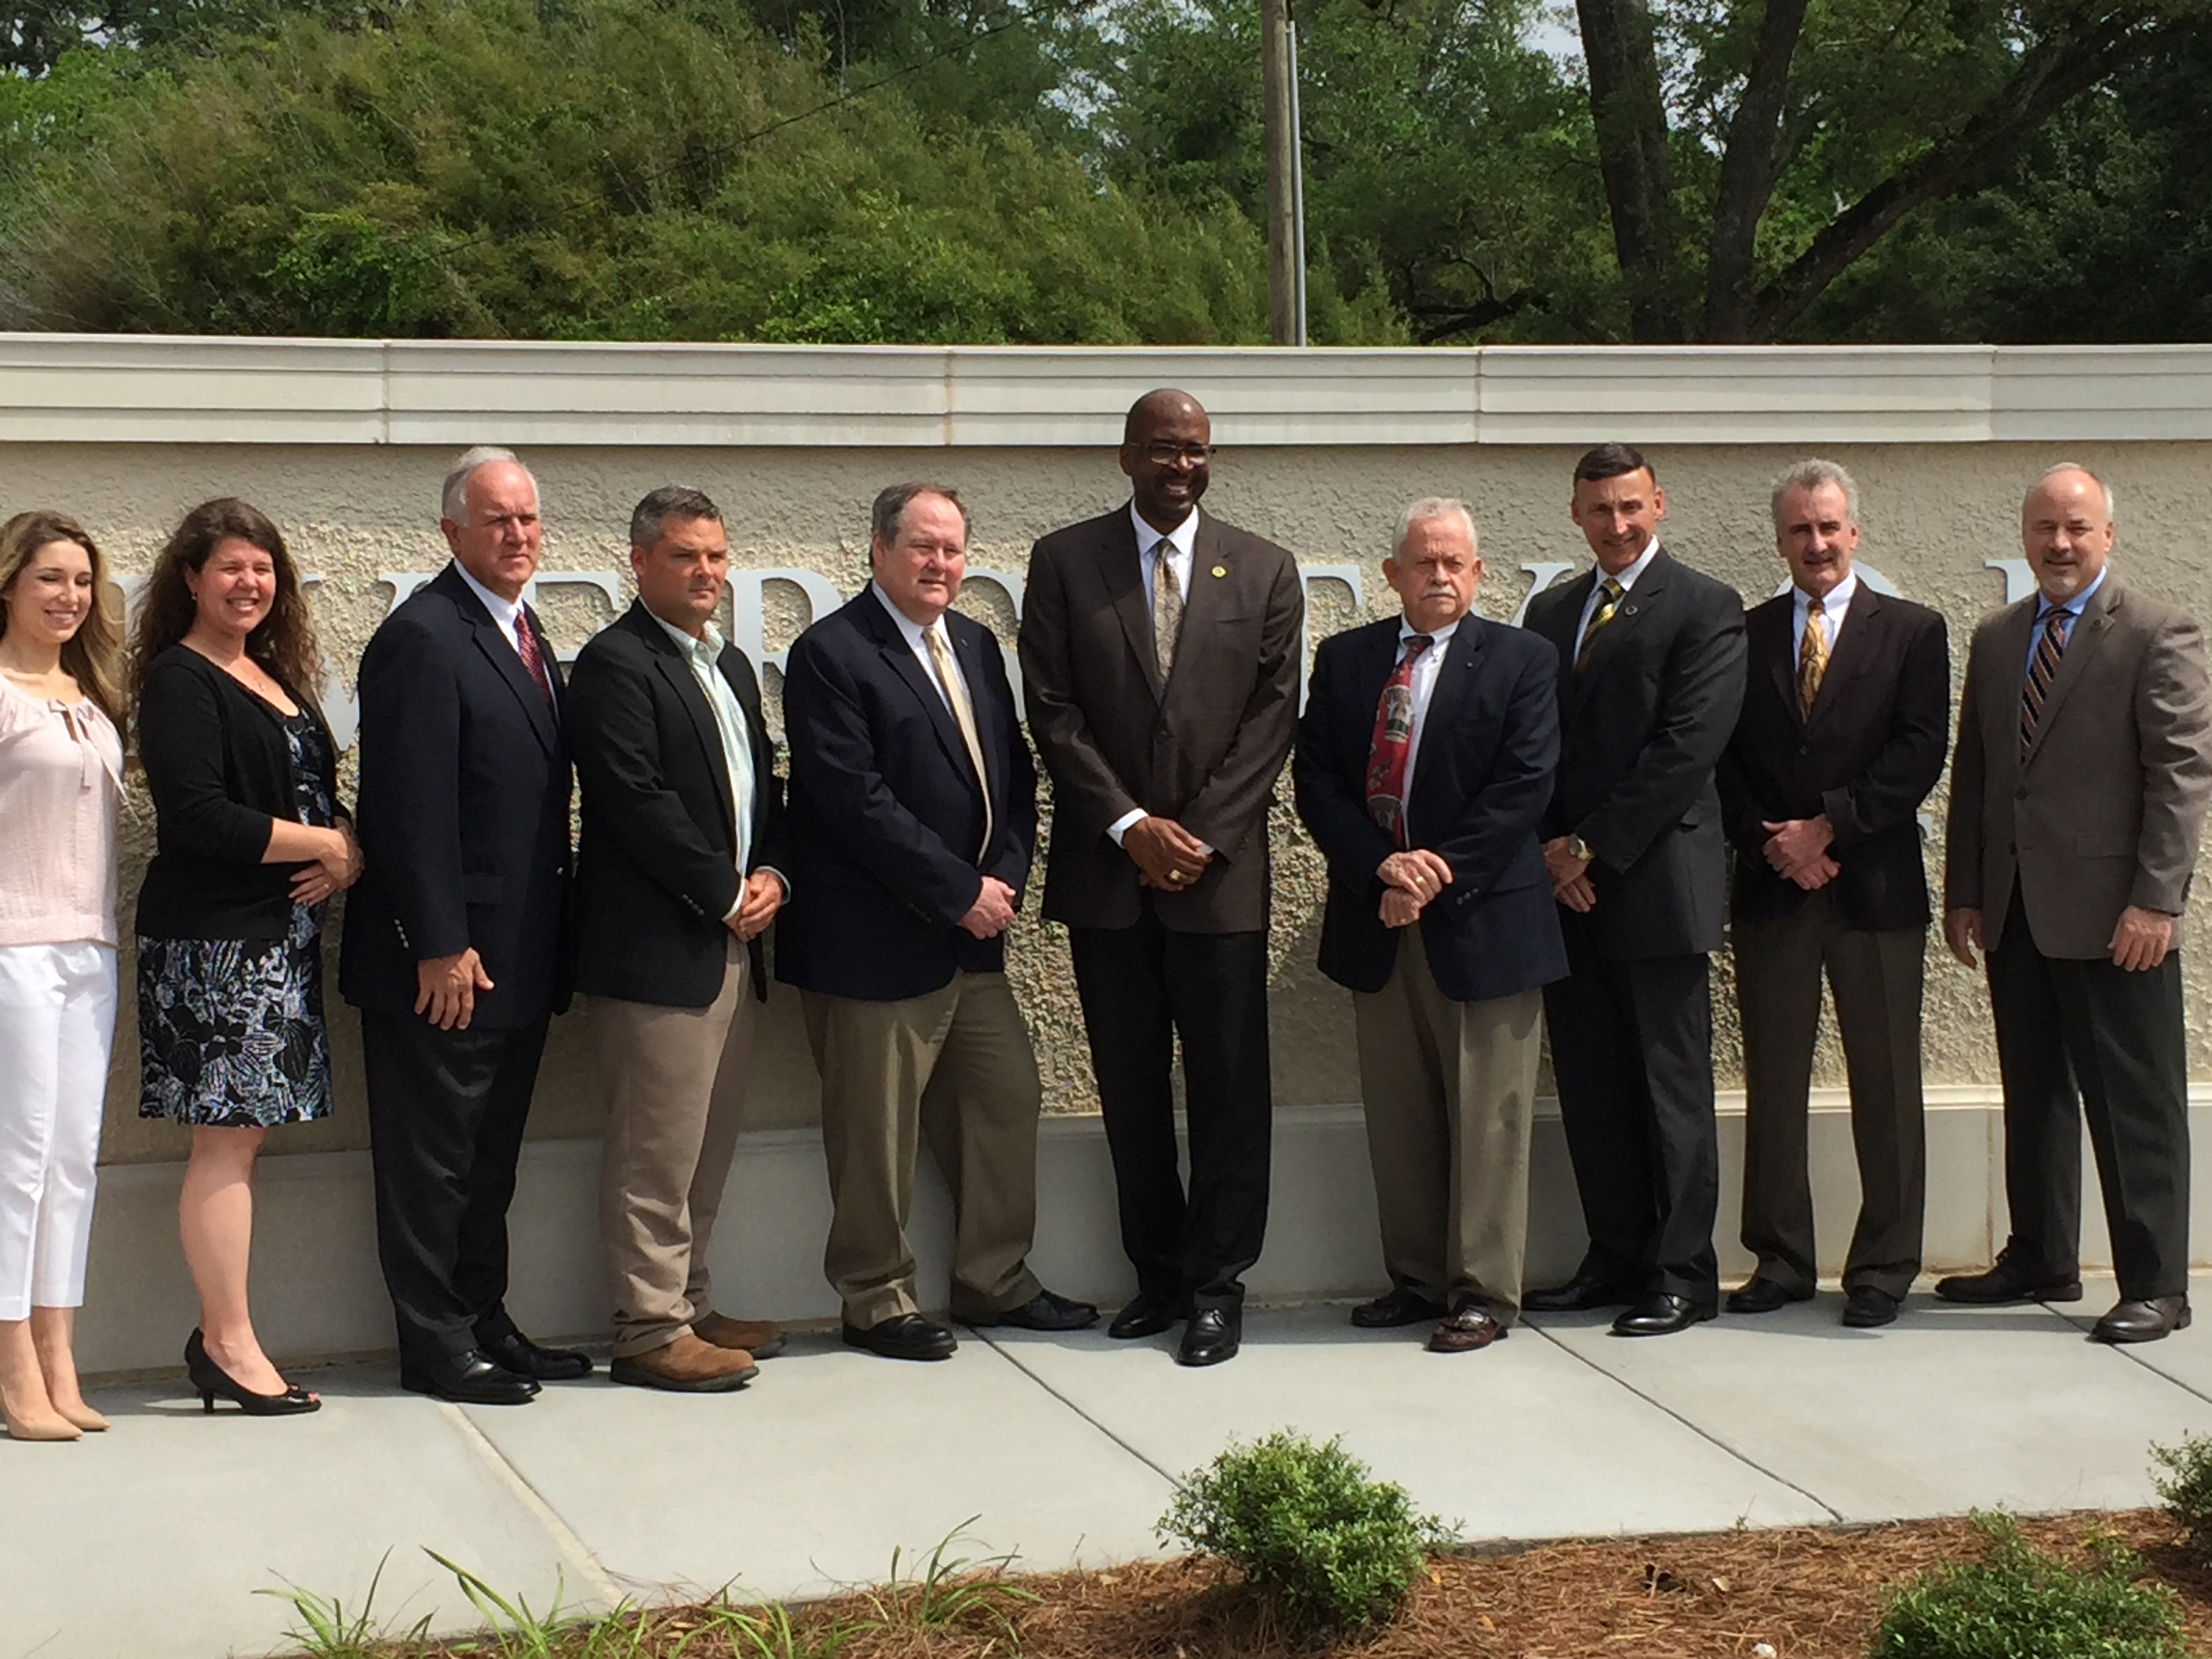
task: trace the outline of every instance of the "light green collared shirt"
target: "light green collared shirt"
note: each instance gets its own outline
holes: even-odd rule
[[[654,619],[685,659],[712,711],[720,736],[733,808],[736,851],[735,863],[739,879],[738,903],[742,904],[744,880],[749,866],[753,817],[755,781],[749,730],[743,707],[717,665],[726,642],[713,621],[706,623],[702,637],[697,639],[654,614]]]

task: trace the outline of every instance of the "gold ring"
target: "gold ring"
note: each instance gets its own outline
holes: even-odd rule
[[[1182,873],[1176,870],[1171,870],[1170,873],[1170,882],[1174,883],[1180,883],[1182,879]]]

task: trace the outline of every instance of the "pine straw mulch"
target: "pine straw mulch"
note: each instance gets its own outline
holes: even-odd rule
[[[1863,1659],[1885,1589],[1932,1565],[1979,1559],[1981,1543],[1969,1520],[1956,1518],[1856,1528],[1790,1528],[1647,1539],[1560,1542],[1438,1560],[1398,1622],[1359,1644],[1301,1650],[1287,1642],[1262,1603],[1224,1565],[1200,1557],[1014,1579],[1023,1599],[1000,1594],[988,1575],[971,1575],[980,1605],[948,1628],[921,1629],[912,1615],[918,1589],[878,1589],[790,1609],[799,1656],[840,1626],[848,1633],[834,1649],[838,1659],[1314,1659],[1356,1655],[1362,1659],[1714,1659],[1771,1646],[1778,1659]],[[2148,1578],[2170,1585],[2181,1600],[2191,1650],[2212,1656],[2212,1572],[2186,1555],[2172,1522],[2154,1510],[2021,1519],[2019,1530],[2029,1542],[2082,1560],[2093,1529],[2118,1539],[2142,1555]],[[619,1642],[602,1648],[578,1631],[554,1652],[754,1659],[763,1650],[718,1626],[709,1609],[678,1607],[633,1615]],[[482,1640],[410,1643],[386,1650],[420,1659],[500,1650]]]

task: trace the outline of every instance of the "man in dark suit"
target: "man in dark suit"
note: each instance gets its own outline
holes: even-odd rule
[[[942,1360],[957,1347],[952,1332],[920,1312],[907,1231],[919,1130],[927,1133],[956,1204],[951,1312],[968,1324],[1071,1331],[1095,1322],[1097,1310],[1046,1291],[1025,1263],[1034,1235],[1036,1127],[1042,1092],[1027,1030],[1004,971],[1005,933],[1019,907],[1036,835],[1036,778],[996,641],[984,626],[949,609],[964,574],[967,513],[950,489],[909,483],[882,491],[872,514],[871,586],[793,643],[785,683],[794,891],[779,932],[778,976],[798,988],[822,1086],[823,1126],[835,1210],[824,1267],[842,1303],[844,1341],[890,1358]]]
[[[506,1222],[524,1127],[550,1016],[568,1005],[570,764],[558,721],[562,679],[550,642],[522,596],[538,564],[542,532],[536,482],[510,452],[480,447],[462,455],[443,487],[441,526],[454,561],[381,624],[362,658],[358,833],[368,869],[349,899],[342,957],[343,994],[362,1011],[381,1261],[397,1319],[403,1385],[450,1400],[483,1404],[524,1404],[544,1380],[585,1376],[592,1367],[584,1354],[541,1348],[521,1334],[502,1306],[508,1273]]]
[[[2003,1088],[2009,1240],[1990,1271],[1939,1280],[1937,1295],[1964,1303],[2078,1300],[2081,1122],[2085,1109],[2109,1225],[2120,1297],[2092,1333],[2109,1343],[2155,1340],[2188,1324],[2189,1167],[2187,1054],[2178,936],[2212,782],[2212,707],[2201,627],[2194,618],[2118,581],[2107,563],[2117,533],[2112,492],[2084,467],[2056,466],[2028,492],[2022,515],[2023,544],[2039,592],[1986,617],[1974,632],[1961,703],[1948,830],[1945,930],[1951,951],[1970,968],[1984,950]]]
[[[1571,973],[1544,993],[1561,1114],[1590,1240],[1588,1253],[1571,1282],[1525,1297],[1528,1310],[1626,1306],[1612,1328],[1626,1336],[1676,1333],[1717,1314],[1718,1293],[1713,1236],[1718,1193],[1708,953],[1722,942],[1725,847],[1714,772],[1742,702],[1745,659],[1741,605],[1735,591],[1675,562],[1657,539],[1666,499],[1648,462],[1629,446],[1607,443],[1577,461],[1571,514],[1597,558],[1595,569],[1530,601],[1525,624],[1556,647],[1560,678],[1562,757],[1547,828],[1546,860],[1563,916]]]
[[[1118,1191],[1123,1246],[1137,1272],[1139,1291],[1109,1328],[1115,1338],[1150,1336],[1188,1316],[1176,1358],[1189,1365],[1231,1358],[1241,1341],[1242,1276],[1259,1257],[1267,1218],[1272,1109],[1266,997],[1269,805],[1295,730],[1304,596],[1293,559],[1282,549],[1200,512],[1212,453],[1207,415],[1188,393],[1164,389],[1141,398],[1127,414],[1119,460],[1133,491],[1128,506],[1050,533],[1033,548],[1019,644],[1031,730],[1054,787],[1044,915],[1066,924]],[[1183,1047],[1190,1159],[1188,1195],[1180,1176],[1170,1074],[1176,1037]]]
[[[1352,1323],[1368,1328],[1434,1322],[1428,1347],[1444,1353],[1480,1350],[1506,1333],[1518,1312],[1526,1232],[1529,1133],[1540,1057],[1540,986],[1565,973],[1565,949],[1537,831],[1551,795],[1559,743],[1556,654],[1542,640],[1471,612],[1481,568],[1474,520],[1462,502],[1431,497],[1409,506],[1383,575],[1402,600],[1401,616],[1351,629],[1324,642],[1317,653],[1294,763],[1298,810],[1329,863],[1329,884],[1320,952],[1322,971],[1353,992],[1361,1082],[1389,1291],[1353,1310]]]
[[[1875,592],[1851,568],[1858,538],[1856,486],[1840,465],[1814,459],[1790,469],[1775,485],[1771,502],[1778,546],[1792,577],[1791,590],[1751,610],[1745,622],[1749,665],[1743,708],[1717,774],[1725,823],[1736,850],[1731,927],[1747,1079],[1742,1242],[1758,1260],[1756,1274],[1727,1298],[1731,1313],[1763,1313],[1813,1296],[1818,1274],[1808,1152],[1808,1100],[1825,968],[1845,1053],[1862,1201],[1844,1273],[1844,1325],[1866,1328],[1891,1323],[1920,1267],[1925,1177],[1920,1030],[1928,904],[1917,811],[1942,771],[1948,725],[1948,653],[1943,619],[1928,608]]]
[[[707,1253],[738,1140],[757,1003],[766,997],[761,939],[787,894],[780,866],[787,859],[781,793],[752,665],[721,636],[714,621],[726,585],[727,538],[718,507],[701,491],[670,487],[647,495],[631,516],[629,555],[639,596],[627,612],[585,646],[570,678],[564,723],[581,787],[578,988],[586,993],[610,1108],[602,1163],[600,1216],[615,1324],[611,1373],[616,1382],[682,1392],[720,1392],[740,1386],[784,1341],[775,1324],[732,1319],[713,1310]]]

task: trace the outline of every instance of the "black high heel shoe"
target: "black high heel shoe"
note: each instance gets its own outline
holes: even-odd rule
[[[204,1413],[213,1413],[217,1397],[234,1401],[248,1415],[275,1416],[319,1411],[321,1401],[295,1385],[277,1395],[262,1395],[247,1390],[221,1368],[206,1351],[202,1329],[195,1328],[185,1345],[184,1357],[191,1382],[200,1395]]]

